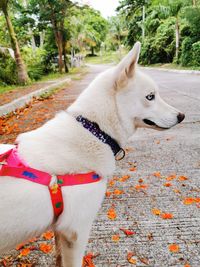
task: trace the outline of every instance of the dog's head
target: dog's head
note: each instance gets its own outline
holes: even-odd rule
[[[123,60],[116,66],[115,73],[115,87],[117,91],[117,103],[119,111],[120,116],[130,125],[130,121],[134,128],[141,127],[146,127],[155,129],[159,130],[164,129],[168,129],[184,120],[185,115],[178,110],[173,107],[169,105],[160,97],[157,86],[153,80],[149,77],[137,69],[137,64],[139,57],[141,43],[137,42],[133,48]]]

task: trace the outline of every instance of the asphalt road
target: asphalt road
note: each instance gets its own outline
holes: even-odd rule
[[[130,251],[137,266],[165,267],[170,266],[181,267],[185,266],[200,267],[200,203],[193,200],[200,198],[200,75],[180,74],[161,71],[144,69],[143,71],[148,74],[156,81],[160,88],[160,94],[166,101],[186,114],[186,118],[183,123],[169,130],[162,132],[151,130],[140,130],[133,136],[128,144],[129,152],[126,158],[119,163],[115,176],[120,177],[128,174],[132,177],[124,182],[118,180],[111,183],[108,189],[112,193],[116,188],[125,192],[120,195],[113,194],[106,198],[93,227],[88,250],[100,255],[94,259],[96,266],[130,266],[126,256]],[[110,207],[114,207],[117,215],[116,220],[109,220],[106,215]],[[119,228],[131,229],[135,234],[127,237]],[[163,213],[172,213],[173,219],[161,219]],[[130,171],[129,161],[137,165],[137,171]],[[154,215],[152,209],[158,209],[161,215]],[[161,172],[161,177],[154,177],[154,172]],[[136,189],[138,184],[144,184],[143,189]],[[172,244],[176,244],[174,252],[170,250]],[[118,241],[114,242],[111,236],[117,236]],[[175,174],[177,178],[166,178]],[[188,204],[186,198],[193,198],[188,200],[192,204]],[[187,177],[179,180],[179,176]],[[185,199],[187,204],[183,204]]]

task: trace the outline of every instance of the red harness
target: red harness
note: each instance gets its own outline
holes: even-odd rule
[[[52,175],[42,171],[29,167],[23,160],[19,158],[16,147],[15,147],[3,153],[0,153],[0,176],[10,176],[23,179],[44,185],[48,186],[52,202],[52,204],[55,216],[57,217],[63,212],[64,206],[61,186],[70,186],[86,184],[97,182],[101,180],[101,177],[97,174],[93,172],[81,174]]]

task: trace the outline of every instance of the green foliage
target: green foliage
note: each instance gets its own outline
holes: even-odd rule
[[[46,75],[46,68],[45,70],[44,60],[46,55],[46,51],[42,49],[38,48],[34,51],[31,50],[33,49],[26,47],[24,47],[23,52],[23,56],[28,70],[28,74],[32,81],[33,80],[39,80],[45,73]]]
[[[142,48],[140,60],[141,60],[141,63],[146,64],[165,63],[172,62],[173,59],[175,46],[174,45],[175,40],[174,31],[174,18],[167,18],[169,19],[163,21],[157,29],[156,34],[154,37],[145,38]]]
[[[16,64],[14,60],[12,59],[8,53],[4,53],[0,52],[0,83],[1,85],[12,84],[16,84],[18,80],[17,77]]]
[[[182,65],[184,66],[188,66],[191,65],[192,59],[192,45],[193,41],[192,41],[191,37],[187,37],[183,40],[182,45],[182,47],[181,60],[180,60]]]
[[[192,45],[192,53],[193,65],[196,66],[200,66],[200,41],[197,42]]]

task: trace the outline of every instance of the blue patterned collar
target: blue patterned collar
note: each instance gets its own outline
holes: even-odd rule
[[[114,155],[116,160],[120,160],[124,158],[125,154],[125,151],[121,148],[117,142],[117,141],[100,129],[99,125],[95,122],[92,122],[86,118],[85,119],[82,115],[78,115],[80,116],[76,117],[76,120],[81,123],[83,127],[89,131],[96,137],[101,141],[106,144],[109,145]]]

